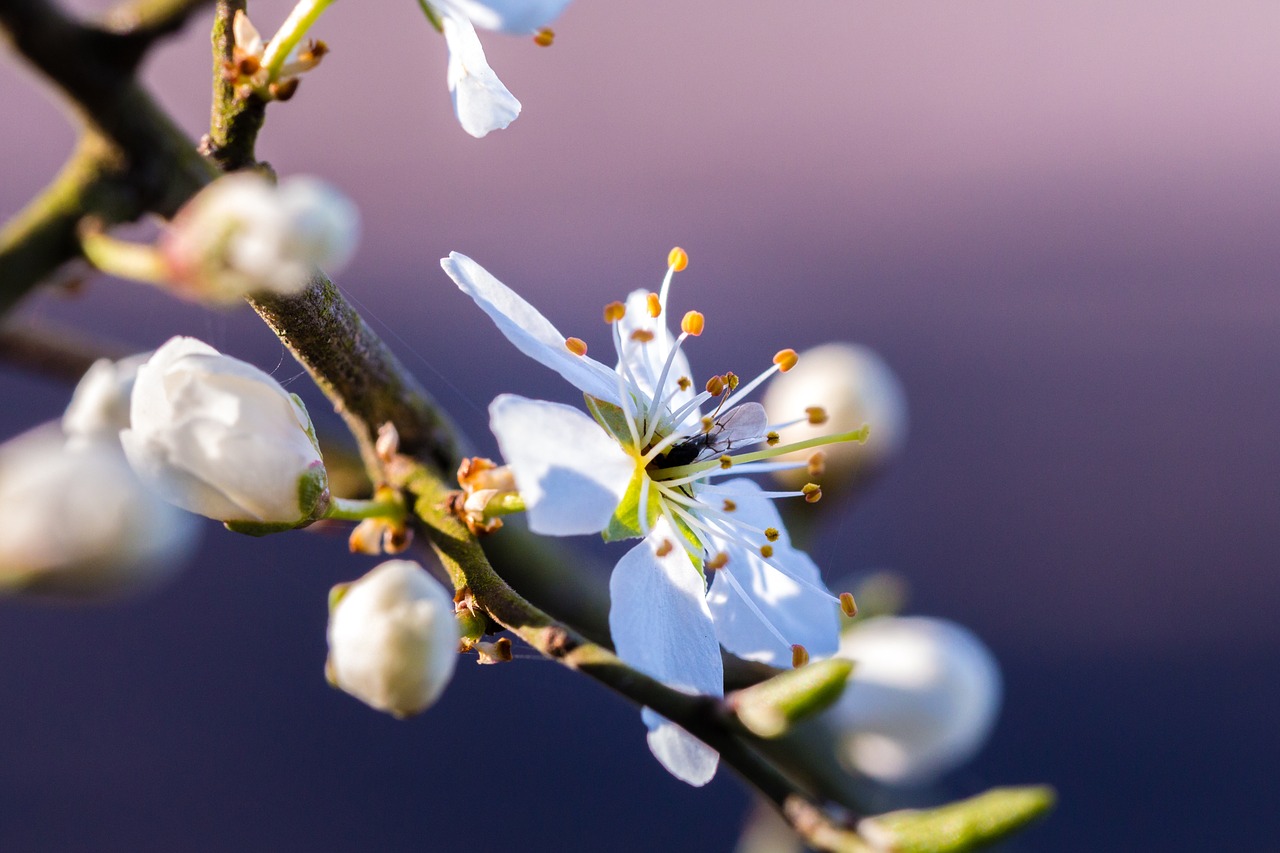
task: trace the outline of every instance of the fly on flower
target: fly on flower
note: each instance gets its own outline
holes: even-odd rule
[[[504,393],[490,404],[491,426],[527,511],[531,531],[548,535],[602,534],[606,540],[643,539],[620,559],[611,576],[610,629],[618,655],[631,666],[683,692],[723,696],[720,646],[745,659],[786,666],[834,654],[838,646],[838,605],[851,610],[852,596],[832,596],[812,559],[792,546],[773,500],[791,498],[817,499],[821,493],[816,483],[795,491],[766,491],[745,475],[809,465],[778,460],[784,454],[841,442],[866,440],[866,429],[781,445],[776,432],[797,421],[771,422],[762,405],[745,399],[775,372],[791,370],[798,358],[793,350],[778,351],[771,366],[746,383],[730,372],[696,384],[683,346],[705,330],[705,317],[695,310],[683,314],[676,334],[668,326],[668,304],[674,274],[687,267],[687,254],[675,248],[659,292],[636,291],[603,309],[618,360],[613,368],[593,359],[584,340],[563,335],[539,312],[468,257],[455,253],[441,261],[446,272],[489,316],[517,349],[560,374],[583,393],[590,416],[572,407]],[[643,709],[651,751],[672,774],[693,785],[705,784],[715,774],[718,753],[649,709]]]

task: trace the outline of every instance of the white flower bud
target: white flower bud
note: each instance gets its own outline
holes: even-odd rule
[[[72,445],[78,445],[90,440],[118,440],[119,433],[130,426],[130,400],[138,369],[150,357],[150,353],[143,353],[115,361],[100,359],[93,364],[78,383],[62,419],[62,427]]]
[[[220,354],[210,346],[192,338],[175,337],[162,346],[138,369],[131,400],[131,425],[119,435],[131,464],[142,479],[171,502],[190,511],[239,526],[248,533],[301,525],[323,514],[328,502],[327,476],[309,416],[302,402],[267,374],[243,361]]]
[[[828,434],[856,430],[867,424],[870,434],[865,444],[847,442],[824,447],[825,472],[820,481],[827,490],[842,483],[854,483],[882,469],[901,449],[907,433],[907,408],[905,394],[897,377],[879,355],[864,347],[845,343],[828,343],[801,353],[795,367],[772,378],[763,402],[772,419],[779,422],[805,417],[806,410],[817,407],[827,416],[822,424],[802,423],[780,430],[781,443],[792,443]],[[803,469],[776,472],[777,479],[796,488],[812,480],[813,475]],[[781,458],[801,460],[813,455],[813,451],[803,451]]]
[[[375,708],[402,718],[416,714],[433,704],[450,681],[456,664],[460,636],[451,595],[415,561],[395,560],[383,563],[352,584],[333,588],[331,599],[328,633],[329,653],[326,670],[330,683]]]
[[[318,266],[332,273],[344,266],[354,250],[359,230],[359,214],[352,202],[328,184],[310,177],[290,177],[275,185],[258,173],[242,172],[220,178],[201,191],[179,211],[160,243],[175,288],[182,294],[203,302],[232,303],[253,292],[269,291],[287,295],[302,291]]]
[[[880,782],[896,785],[918,785],[928,783],[971,758],[985,742],[997,718],[1002,692],[999,668],[991,652],[970,631],[950,621],[921,617],[876,617],[856,624],[842,636],[839,656],[855,661],[854,671],[841,699],[827,715],[841,733],[842,758],[855,770]]]
[[[160,499],[136,479],[116,441],[86,441],[70,447],[57,425],[48,425],[0,445],[0,591],[25,591],[78,597],[117,594],[148,587],[174,573],[193,549],[198,528],[194,518]]]

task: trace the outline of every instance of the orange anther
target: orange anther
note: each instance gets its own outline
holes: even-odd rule
[[[704,330],[705,320],[703,315],[697,311],[689,311],[684,316],[681,323],[681,330],[686,334],[693,336],[700,336]]]
[[[785,373],[794,367],[798,360],[798,356],[794,349],[784,349],[775,354],[773,361],[774,364],[779,366],[780,370]]]
[[[584,356],[587,352],[587,344],[579,338],[573,337],[568,337],[565,342],[566,347],[569,351],[578,356]]]
[[[548,47],[553,44],[555,36],[554,31],[549,28],[541,28],[534,36],[534,42],[539,46],[544,47]]]
[[[668,267],[677,272],[684,271],[687,267],[689,261],[688,254],[681,247],[675,247],[670,252],[668,258]]]
[[[858,609],[852,593],[845,592],[840,594],[839,598],[842,611],[846,616],[851,618],[857,615]]]
[[[647,307],[649,314],[652,318],[656,318],[660,316],[662,308],[660,300],[657,294],[651,292],[647,294],[646,301]]]
[[[619,321],[624,318],[626,311],[625,306],[622,302],[614,301],[606,305],[603,312],[604,320],[608,325]]]
[[[809,661],[809,654],[803,645],[797,644],[791,645],[793,668],[799,668],[805,666]]]

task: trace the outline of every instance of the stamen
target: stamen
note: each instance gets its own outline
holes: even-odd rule
[[[683,405],[672,414],[670,418],[670,422],[678,427],[683,423],[688,414],[696,409],[705,401],[711,397],[710,393],[703,392]],[[681,390],[688,390],[685,386],[681,384]]]
[[[787,372],[793,368],[798,361],[798,356],[794,349],[787,348],[776,353],[773,359],[773,363],[783,372]]]
[[[733,464],[733,458],[727,455],[724,455],[719,458],[719,465],[722,470],[728,470]]]
[[[724,568],[729,562],[729,556],[727,552],[721,551],[713,557],[705,562],[706,569],[717,570]]]
[[[631,333],[630,338],[632,340],[641,343],[647,343],[653,341],[655,337],[654,333],[648,330],[638,329]]]
[[[677,385],[681,391],[688,391],[692,385],[692,380],[686,376],[681,376],[677,381]]]
[[[701,426],[701,430],[703,434],[709,434],[714,427],[715,421],[709,416],[702,417],[700,422]]]
[[[776,446],[780,441],[780,434],[775,431],[770,431],[766,436],[766,443],[771,447]]]
[[[822,495],[821,487],[813,483],[808,483],[802,488],[802,492],[807,503],[816,503],[821,499]]]
[[[803,645],[794,643],[791,647],[792,655],[792,666],[796,669],[806,665],[809,661],[809,654]]]
[[[788,646],[787,640],[758,607],[754,601],[745,591],[728,569],[723,569],[722,574],[731,586],[756,617],[783,646]]]
[[[723,504],[723,511],[728,512],[734,512],[737,508],[737,503],[730,499],[724,499]]]
[[[646,302],[648,311],[651,318],[656,318],[661,315],[662,305],[657,294],[650,292],[647,296]]]
[[[826,423],[828,419],[825,409],[819,406],[812,406],[805,409],[808,419],[808,423],[812,425],[820,425]]]
[[[691,310],[684,315],[681,324],[681,329],[684,334],[696,337],[701,335],[704,329],[705,323],[705,318],[700,312]]]
[[[548,47],[552,45],[554,41],[555,35],[553,30],[544,27],[536,32],[533,41],[539,46],[544,47]]]
[[[661,418],[661,414],[666,402],[666,381],[675,358],[683,343],[689,335],[701,333],[700,316],[695,312],[689,312],[682,324],[682,333],[677,339],[668,354],[653,392],[653,397],[647,413],[647,425],[643,441],[646,444],[651,441]],[[700,321],[695,333],[683,328],[688,323],[690,315],[697,315]]]
[[[808,473],[811,478],[816,479],[820,478],[825,473],[826,455],[823,451],[816,451],[808,460],[807,465]]]
[[[673,271],[680,272],[684,271],[687,267],[689,259],[687,253],[681,247],[675,247],[670,252],[668,258],[668,265]]]
[[[626,311],[624,303],[617,301],[606,304],[603,314],[605,323],[610,324],[621,321],[625,316]]]
[[[568,350],[579,357],[587,355],[587,344],[579,338],[574,337],[570,337],[565,340],[565,345]]]
[[[841,608],[845,616],[852,618],[857,615],[858,609],[853,595],[848,592],[842,592],[839,597]]]
[[[667,556],[672,551],[674,547],[673,543],[669,539],[664,539],[657,549],[655,549],[655,555],[660,558]]]
[[[780,533],[778,529],[773,527],[769,527],[765,529],[764,533],[769,542],[775,542],[780,538]]]
[[[638,519],[639,525],[643,536],[648,536],[650,529],[648,519],[648,500],[651,481],[648,476],[642,476],[639,492]]]
[[[711,396],[717,397],[722,395],[726,389],[726,385],[722,376],[713,376],[707,382],[705,388],[706,392]]]
[[[766,559],[771,558],[775,552],[771,545],[766,544],[761,546],[759,550],[762,557]]]

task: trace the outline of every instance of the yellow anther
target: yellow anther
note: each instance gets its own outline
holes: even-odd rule
[[[729,555],[723,551],[718,553],[706,562],[706,568],[712,570],[717,570],[722,568],[729,563]]]
[[[701,430],[703,434],[709,433],[714,428],[714,420],[709,416],[703,416],[701,419]]]
[[[726,512],[731,512],[736,511],[737,507],[736,502],[729,499],[724,499],[723,504],[723,510]]]
[[[688,391],[692,385],[692,380],[686,376],[680,376],[677,381],[678,388],[682,391]]]
[[[662,308],[661,303],[657,294],[651,292],[647,294],[646,301],[647,307],[649,314],[652,318],[656,318],[660,316]]]
[[[671,553],[674,547],[673,543],[665,538],[655,551],[655,555],[658,557],[664,557]]]
[[[725,392],[725,383],[722,377],[718,376],[713,376],[706,382],[705,390],[713,396],[719,396]]]
[[[615,301],[607,304],[604,309],[604,320],[608,325],[622,320],[625,316],[626,311],[625,306],[622,302]]]
[[[705,322],[704,317],[699,311],[689,311],[684,316],[681,323],[681,329],[683,333],[693,336],[699,336],[703,333]]]
[[[534,36],[534,42],[539,46],[544,47],[548,47],[553,44],[555,36],[554,31],[549,28],[541,28]]]
[[[767,559],[772,557],[774,552],[772,545],[766,544],[761,546],[760,550],[760,554],[763,558]]]
[[[770,527],[765,529],[764,533],[766,538],[770,542],[775,542],[780,538],[780,533],[778,529],[773,527]]]
[[[630,336],[631,340],[642,343],[648,343],[654,339],[654,333],[650,331],[641,329],[636,329]]]
[[[798,356],[794,349],[784,349],[775,354],[772,362],[779,367],[781,371],[785,373],[794,367],[798,360]]]
[[[587,344],[579,338],[573,337],[568,337],[565,342],[565,346],[569,351],[578,356],[584,356],[587,352]]]
[[[847,617],[851,618],[857,615],[858,609],[856,603],[852,594],[848,592],[840,593],[839,599],[842,611]]]
[[[797,644],[791,645],[792,657],[792,662],[793,668],[799,668],[805,666],[809,661],[809,654],[803,645]]]
[[[684,271],[687,267],[689,261],[688,254],[681,247],[675,247],[670,252],[668,258],[668,267],[677,272]]]
[[[740,385],[740,380],[738,376],[732,372],[727,372],[724,376],[725,381],[730,391],[734,390]]]
[[[819,450],[810,456],[808,462],[807,470],[810,477],[816,479],[821,477],[825,472],[826,454]]]
[[[731,456],[723,455],[718,459],[721,469],[727,470],[732,467],[733,461]]]
[[[775,431],[771,431],[766,434],[766,443],[771,447],[776,446],[780,441],[780,436],[778,432]]]
[[[808,419],[809,424],[814,425],[820,425],[827,422],[828,416],[824,408],[817,406],[812,406],[805,409]]]
[[[801,490],[806,502],[811,503],[816,503],[821,499],[822,495],[821,487],[813,483],[808,483]]]

